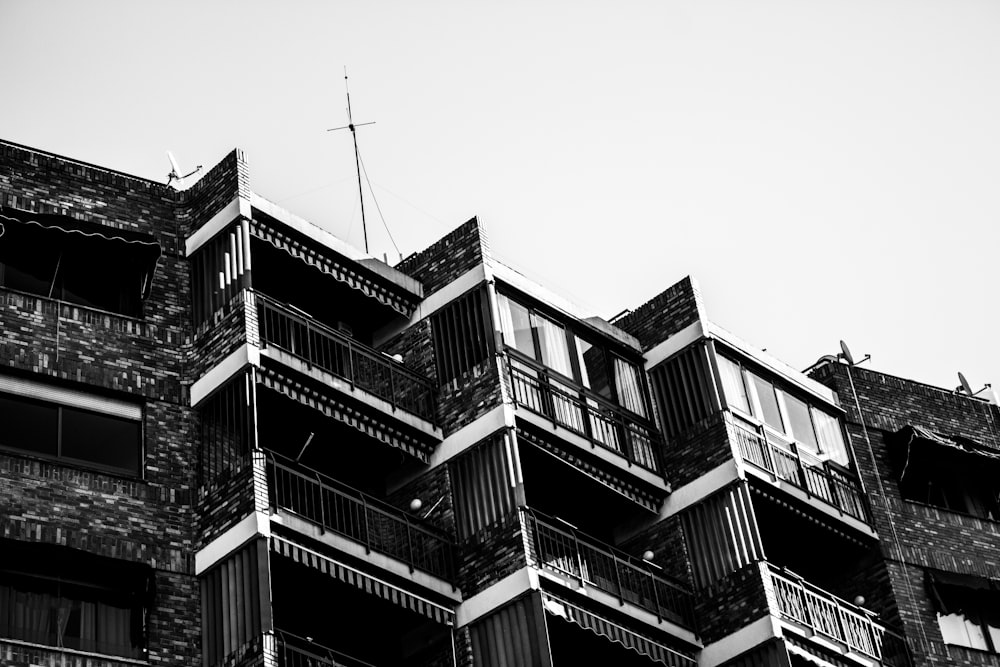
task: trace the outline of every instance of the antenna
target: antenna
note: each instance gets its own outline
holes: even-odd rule
[[[843,359],[847,362],[849,366],[854,366],[865,362],[871,359],[871,355],[867,354],[860,361],[856,361],[851,351],[844,340],[839,340],[841,352],[837,357],[839,359]]]
[[[184,175],[181,175],[181,170],[174,156],[171,151],[167,150],[166,154],[171,167],[171,171],[168,175],[167,185],[169,186],[176,181],[176,185],[173,186],[177,189],[181,189],[184,185],[183,180],[197,173],[202,169],[202,165],[198,165],[194,170]]]
[[[347,110],[349,125],[330,129],[326,131],[335,131],[345,129],[349,129],[353,139],[359,190],[360,205],[365,249],[366,255],[369,251],[364,206],[364,201],[361,174],[361,167],[357,140],[356,135],[356,127],[375,124],[375,121],[356,124],[353,123],[350,101],[347,72],[345,65],[344,70],[345,87],[347,104]]]

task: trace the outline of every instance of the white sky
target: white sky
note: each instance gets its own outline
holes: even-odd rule
[[[237,145],[249,153],[253,189],[360,247],[362,243],[350,133],[324,131],[346,123],[342,67],[348,66],[355,120],[378,122],[358,130],[361,153],[385,219],[403,254],[419,250],[476,213],[486,222],[495,254],[541,283],[605,317],[638,305],[688,273],[699,279],[713,320],[800,369],[836,350],[841,337],[880,370],[951,388],[960,369],[975,387],[1000,380],[997,260],[1000,240],[1000,4],[993,0],[737,1],[565,2],[51,2],[0,0],[0,137],[163,182],[169,169],[163,150],[172,149],[183,167],[212,166]],[[394,253],[371,199],[366,201],[372,254]]]

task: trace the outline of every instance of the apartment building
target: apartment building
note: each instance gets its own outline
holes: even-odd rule
[[[484,227],[474,219],[391,267],[256,194],[244,154],[234,151],[185,191],[7,142],[0,142],[0,660],[10,665],[260,665],[307,666],[820,665],[988,664],[996,652],[990,616],[996,495],[989,472],[995,459],[997,407],[983,400],[894,379],[831,357],[803,375],[710,321],[696,283],[687,278],[612,323],[576,307],[493,257]],[[964,464],[978,475],[976,486],[958,484]]]

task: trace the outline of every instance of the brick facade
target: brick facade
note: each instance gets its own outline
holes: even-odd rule
[[[194,574],[193,467],[196,417],[188,405],[183,370],[188,335],[189,278],[186,260],[182,256],[182,228],[175,214],[180,203],[176,193],[165,186],[7,143],[0,143],[0,205],[40,213],[57,213],[99,225],[150,234],[162,248],[142,319],[121,316],[40,297],[0,289],[0,330],[5,338],[0,349],[0,373],[12,373],[38,381],[142,404],[144,452],[141,479],[109,474],[28,455],[0,454],[0,521],[3,536],[19,540],[64,545],[104,556],[146,564],[154,568],[158,592],[149,619],[149,663],[156,665],[192,665],[200,654],[197,628],[200,611]],[[0,645],[5,664],[35,664],[59,653]]]
[[[1000,523],[908,500],[900,494],[898,467],[892,464],[886,437],[907,425],[915,425],[941,434],[968,438],[982,445],[1000,449],[996,424],[1000,423],[998,407],[957,393],[857,367],[831,362],[816,369],[812,376],[836,391],[847,414],[847,425],[855,455],[874,515],[898,613],[918,665],[967,665],[998,664],[995,655],[943,643],[924,579],[928,568],[1000,581]]]

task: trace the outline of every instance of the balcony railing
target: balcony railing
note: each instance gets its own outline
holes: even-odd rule
[[[544,367],[527,364],[519,358],[515,359],[508,354],[507,365],[514,399],[516,404],[545,417],[562,427],[581,435],[595,445],[622,455],[631,462],[654,472],[661,471],[659,454],[661,441],[658,433],[652,425],[583,388],[570,386],[550,375]]]
[[[911,663],[904,638],[878,621],[874,613],[864,610],[810,584],[797,575],[769,564],[768,566],[780,613],[783,617],[806,626],[816,633],[845,645],[851,650],[877,660],[890,667],[908,667]]]
[[[374,667],[370,663],[352,657],[299,636],[279,630],[274,632],[278,666],[283,667]]]
[[[395,408],[402,409],[426,420],[434,422],[434,387],[428,379],[410,370],[385,355],[350,338],[300,312],[295,311],[258,293],[256,297],[260,337],[263,346],[271,345],[281,349],[320,369],[345,380],[351,384],[388,402]]]
[[[693,608],[691,594],[679,585],[654,572],[655,567],[599,542],[580,533],[567,524],[557,527],[559,521],[532,510],[525,510],[523,514],[533,550],[534,565],[579,580],[581,584],[595,587],[616,597],[620,603],[629,603],[687,628],[693,628]]]
[[[368,496],[318,472],[297,464],[273,452],[265,451],[269,489],[269,501],[272,508],[289,511],[327,530],[341,535],[361,544],[368,550],[385,554],[404,562],[412,569],[418,569],[448,581],[454,581],[453,543],[446,535],[424,524],[398,509]]]
[[[809,455],[801,452],[794,442],[789,444],[787,449],[769,441],[764,433],[753,430],[748,426],[736,421],[734,432],[743,459],[780,479],[800,488],[849,515],[866,523],[870,523],[857,478],[850,474],[834,467],[827,462],[810,459]]]

